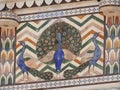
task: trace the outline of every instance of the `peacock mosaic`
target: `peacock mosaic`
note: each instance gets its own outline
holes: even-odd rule
[[[30,22],[23,22],[17,27],[16,38],[16,58],[15,79],[15,83],[25,83],[30,82],[55,80],[66,79],[76,78],[81,77],[85,77],[103,75],[104,73],[104,16],[100,13],[96,14],[82,15],[63,18],[50,19],[34,21]],[[55,55],[54,55],[58,49],[62,51],[63,56],[61,56],[62,60],[61,64],[60,64],[58,68],[56,64],[55,66]]]

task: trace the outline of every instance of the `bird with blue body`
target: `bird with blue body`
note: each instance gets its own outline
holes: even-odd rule
[[[93,65],[93,69],[94,71],[94,67],[96,63],[100,58],[101,54],[101,52],[100,48],[97,43],[97,40],[96,40],[99,34],[100,33],[95,33],[92,38],[95,48],[93,57],[92,58],[89,62],[89,71],[92,64]]]
[[[93,64],[93,69],[94,71],[94,67],[97,62],[100,58],[101,56],[101,52],[100,48],[97,43],[97,38],[99,34],[97,31],[93,36],[92,38],[93,44],[94,42],[95,49],[93,53],[93,57],[91,59],[84,63],[74,69],[69,69],[65,71],[64,72],[63,76],[66,78],[71,78],[77,74],[78,73],[82,71],[86,68],[88,67],[88,73],[90,73],[90,68]]]
[[[21,70],[23,74],[23,80],[24,78],[24,72],[28,73],[27,74],[28,75],[29,75],[28,72],[29,72],[30,68],[25,65],[24,58],[23,56],[26,48],[25,42],[23,41],[19,41],[23,48],[22,49],[21,53],[18,58],[17,63],[17,64]]]
[[[64,53],[61,46],[62,39],[61,38],[61,33],[59,31],[56,36],[57,36],[58,46],[58,47],[54,54],[54,61],[57,73],[58,71],[59,73],[61,69],[61,65],[63,61],[64,57]]]
[[[24,52],[25,54],[26,45],[24,41],[19,41],[22,46],[22,50],[18,58],[17,63],[18,67],[19,67],[23,74],[23,81],[25,76],[24,75],[25,72],[27,75],[27,81],[29,79],[28,74],[29,76],[29,73],[33,75],[34,76],[36,76],[42,79],[47,80],[47,81],[52,79],[53,77],[53,73],[52,73],[48,71],[49,72],[44,72],[42,73],[39,71],[33,68],[28,67],[25,63]]]

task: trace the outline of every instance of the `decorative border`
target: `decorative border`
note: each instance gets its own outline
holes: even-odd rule
[[[18,14],[16,14],[11,11],[3,11],[5,12],[0,12],[0,18],[3,19],[11,19],[16,21],[20,21],[20,18],[16,15]]]
[[[3,2],[2,0],[0,4],[1,8],[0,6],[0,11],[4,10],[5,8],[8,9],[13,9],[18,8],[16,9],[25,8],[29,8],[34,7],[45,6],[54,5],[66,3],[79,2],[81,2],[81,0],[17,0],[7,1],[7,2],[3,0]]]
[[[116,6],[120,5],[120,0],[101,0],[99,4],[99,7],[107,6],[108,5],[112,5]]]
[[[100,12],[99,9],[99,7],[97,6],[94,6],[90,7],[84,7],[71,9],[63,10],[54,11],[48,12],[44,12],[40,13],[42,12],[30,14],[25,15],[21,15],[17,16],[17,14],[16,14],[11,11],[0,12],[0,18],[7,18],[15,20],[19,22],[28,21],[36,20],[43,19],[47,19],[51,18],[62,17],[76,15],[83,14],[96,13]]]
[[[99,3],[99,7],[98,5],[94,6],[85,7],[77,8],[70,9],[64,10],[55,11],[47,12],[42,12],[42,13],[40,12],[32,14],[22,15],[17,16],[15,13],[9,11],[1,12],[0,13],[0,18],[10,18],[16,20],[20,22],[25,21],[29,21],[41,19],[46,19],[50,18],[61,17],[75,15],[83,14],[96,13],[101,11],[99,10],[100,8],[108,5],[112,5],[119,6],[120,4],[120,0],[101,0]],[[11,4],[14,2],[9,2],[10,5],[7,6],[13,6],[15,6]],[[77,0],[73,2],[78,2]],[[34,2],[37,0],[33,0]],[[42,1],[44,2],[46,0]],[[5,5],[6,7],[7,5],[7,4]],[[25,1],[24,2],[25,4]],[[15,2],[14,3],[15,5]]]
[[[91,85],[92,84],[96,85],[94,84],[110,83],[110,82],[113,83],[111,82],[116,82],[120,81],[120,75],[111,75],[109,76],[101,76],[97,77],[83,78],[68,80],[54,81],[46,82],[36,83],[24,84],[20,85],[8,86],[0,87],[0,90],[25,90],[30,89],[31,90],[32,89],[49,88],[63,87],[76,86]]]
[[[94,7],[89,7],[77,8],[68,10],[54,11],[50,12],[46,12],[34,14],[29,15],[31,14],[25,15],[21,15],[19,16],[20,18],[21,23],[23,21],[29,21],[41,19],[46,19],[60,17],[69,16],[83,14],[95,13],[99,12],[99,7],[97,6],[92,6]]]

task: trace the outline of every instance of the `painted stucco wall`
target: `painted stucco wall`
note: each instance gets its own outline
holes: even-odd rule
[[[84,1],[88,4],[76,0],[72,4],[70,0],[65,0],[65,2],[57,0],[49,2],[46,0],[39,5],[40,3],[35,0],[31,0],[31,3],[23,0],[21,3],[21,5],[19,1],[15,3],[11,2],[10,3],[6,2],[6,7],[5,3],[1,2],[0,25],[0,86],[0,90],[13,90],[20,89],[18,90],[35,89],[54,89],[52,88],[58,89],[58,87],[62,89],[66,89],[72,90],[74,88],[83,90],[88,89],[101,90],[110,88],[113,89],[115,88],[119,90],[120,70],[120,27],[119,4],[120,4],[119,0],[104,1],[103,0],[99,3],[96,1]],[[62,37],[61,38],[61,46],[64,53],[64,58],[61,67],[60,72],[56,71],[54,55],[58,47],[58,43],[57,34],[60,33]],[[114,5],[114,7],[110,7],[111,9],[106,10],[104,7],[108,8],[110,5]],[[13,9],[5,12],[3,12],[7,9]],[[22,64],[23,66],[28,69],[24,70]],[[26,44],[22,44],[20,41],[24,42]],[[118,12],[117,13],[116,8],[118,8]],[[69,88],[63,88],[67,86]]]

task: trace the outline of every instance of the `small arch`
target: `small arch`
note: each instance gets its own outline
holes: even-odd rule
[[[110,66],[108,65],[107,64],[106,68],[105,72],[106,70],[106,75],[109,75],[110,73]]]
[[[117,32],[115,25],[112,25],[110,30],[111,34],[110,36],[112,39],[113,40],[114,39],[116,35],[116,30]]]
[[[112,63],[114,62],[115,58],[115,54],[114,50],[111,50],[110,53],[110,59]]]
[[[5,44],[5,50],[8,51],[10,50],[11,46],[11,42],[9,38],[7,38]]]
[[[1,53],[1,58],[4,63],[7,59],[7,55],[5,50],[4,49]]]
[[[7,61],[4,65],[4,72],[7,76],[9,74],[10,70],[10,65]]]
[[[107,50],[112,48],[112,42],[111,38],[107,38],[106,43],[106,48]]]
[[[8,53],[8,60],[13,61],[14,59],[14,51],[11,49]]]
[[[13,79],[12,74],[9,74],[7,78],[8,83],[7,81],[8,85],[12,85],[13,83]]]
[[[114,74],[118,74],[119,72],[119,67],[117,63],[115,63],[113,68],[113,72]]]
[[[1,85],[5,85],[5,81],[6,81],[4,76],[2,76],[1,79]]]
[[[119,47],[119,43],[120,45],[119,40],[119,39],[120,38],[116,37],[113,42],[113,45],[114,49],[118,49]]]

